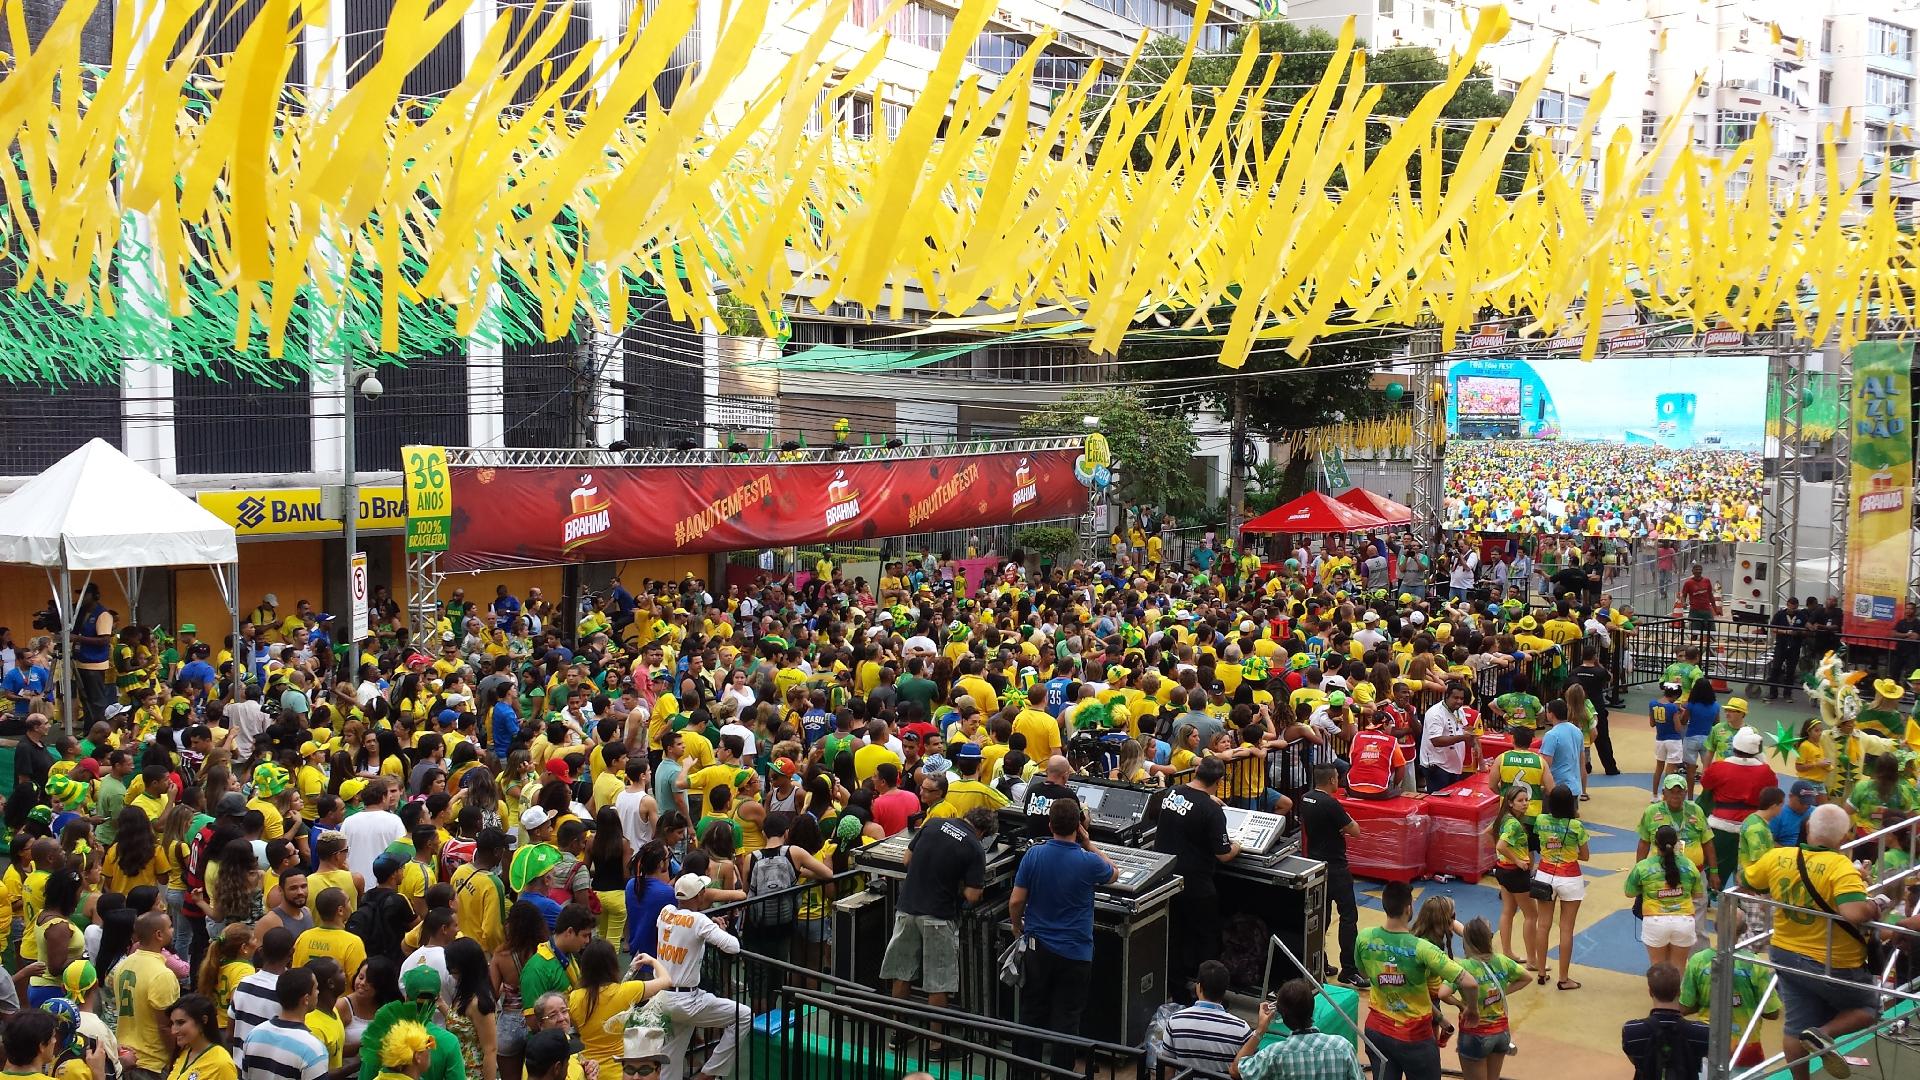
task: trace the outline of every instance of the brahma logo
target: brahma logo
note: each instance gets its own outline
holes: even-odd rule
[[[581,473],[578,479],[578,485],[570,494],[570,513],[563,525],[563,551],[568,553],[611,532],[610,501],[600,494],[590,473]]]
[[[1019,460],[1014,473],[1014,489],[1012,497],[1012,510],[1016,513],[1037,499],[1037,484],[1029,464],[1029,459],[1024,457]]]
[[[844,469],[836,469],[833,480],[826,487],[828,503],[824,515],[825,525],[830,532],[860,515],[859,493],[846,478]]]
[[[1892,474],[1883,468],[1870,478],[1868,489],[1858,497],[1858,510],[1862,515],[1879,512],[1903,510],[1906,506],[1905,489],[1895,485]]]

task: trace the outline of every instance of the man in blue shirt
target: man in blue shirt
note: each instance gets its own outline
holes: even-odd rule
[[[1804,823],[1819,801],[1820,788],[1811,781],[1799,778],[1788,788],[1786,800],[1778,814],[1769,824],[1776,846],[1796,847],[1802,844]]]
[[[509,593],[506,584],[497,586],[496,597],[491,606],[491,611],[497,628],[510,631],[514,619],[522,612],[521,600]]]
[[[0,677],[0,690],[13,704],[13,713],[22,720],[29,714],[29,698],[45,699],[49,695],[50,673],[47,668],[32,663],[31,653],[23,648],[15,648],[15,666]]]
[[[177,679],[202,690],[202,697],[211,695],[213,686],[218,682],[218,676],[214,668],[207,659],[210,654],[210,647],[205,642],[196,642],[190,648],[187,661],[180,669]]]
[[[1049,679],[1044,683],[1045,693],[1045,712],[1057,720],[1068,703],[1068,693],[1074,681],[1070,674]],[[1065,670],[1071,674],[1073,668],[1069,665]]]
[[[1008,909],[1014,934],[1032,937],[1034,944],[1025,961],[1025,980],[1019,995],[1018,1020],[1022,1025],[1077,1036],[1090,989],[1093,953],[1093,908],[1095,887],[1111,882],[1116,874],[1112,863],[1090,841],[1080,803],[1072,798],[1054,799],[1047,815],[1051,840],[1028,851],[1018,869]],[[1070,1044],[1053,1042],[1045,1053],[1048,1064],[1067,1069],[1073,1068],[1075,1053]],[[1034,1040],[1016,1040],[1016,1052],[1030,1061],[1042,1059]]]
[[[1549,789],[1558,786],[1567,786],[1577,795],[1584,794],[1582,767],[1584,740],[1582,729],[1571,720],[1568,708],[1564,700],[1557,699],[1546,705],[1547,713],[1556,721],[1540,743],[1539,754],[1545,759],[1550,779]]]
[[[504,761],[511,751],[513,743],[519,734],[520,726],[518,715],[514,703],[517,699],[517,687],[509,684],[501,688],[501,697],[492,708],[490,730],[492,746],[497,759]]]

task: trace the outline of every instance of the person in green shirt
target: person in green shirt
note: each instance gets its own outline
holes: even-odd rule
[[[1709,733],[1706,745],[1706,762],[1724,759],[1729,756],[1733,735],[1744,726],[1748,708],[1748,702],[1742,697],[1730,697],[1722,706],[1722,719],[1714,724]]]
[[[927,660],[922,657],[917,656],[907,659],[905,673],[896,681],[895,689],[902,701],[916,704],[930,713],[932,700],[938,691],[937,685],[924,676]]]
[[[1904,778],[1894,755],[1884,754],[1873,759],[1873,776],[1857,780],[1847,799],[1854,825],[1863,831],[1870,832],[1879,829],[1883,811],[1894,810],[1905,816],[1913,813],[1920,801],[1912,782]]]
[[[1513,690],[1494,698],[1489,704],[1489,709],[1493,716],[1505,722],[1509,728],[1537,730],[1544,706],[1538,697],[1531,693],[1529,680],[1525,672],[1516,672],[1513,679]]]
[[[1785,792],[1778,786],[1762,789],[1758,796],[1758,809],[1747,816],[1741,823],[1738,834],[1738,866],[1741,872],[1777,845],[1770,826],[1785,808]]]
[[[1629,872],[1624,883],[1624,892],[1638,903],[1643,920],[1642,939],[1648,953],[1650,966],[1667,963],[1682,967],[1696,940],[1697,934],[1694,918],[1696,904],[1704,895],[1700,872],[1690,860],[1678,854],[1679,833],[1672,825],[1660,825],[1656,831],[1654,842],[1658,855],[1640,859]]]
[[[1661,797],[1646,808],[1639,823],[1636,861],[1646,859],[1652,852],[1657,829],[1663,825],[1672,825],[1678,834],[1681,852],[1708,876],[1710,888],[1719,888],[1720,871],[1715,862],[1713,848],[1705,842],[1709,834],[1706,812],[1696,803],[1686,799],[1686,777],[1674,772],[1663,780]]]
[[[1468,1080],[1498,1080],[1505,1057],[1512,1051],[1509,1023],[1508,998],[1532,984],[1532,979],[1525,968],[1509,956],[1494,951],[1492,930],[1485,918],[1476,917],[1465,926],[1462,939],[1465,954],[1460,964],[1463,971],[1474,978],[1478,986],[1478,1020],[1473,1024],[1462,1023],[1458,1048],[1463,1076]]]
[[[1746,1030],[1756,1010],[1770,1020],[1779,1014],[1778,996],[1766,995],[1766,977],[1747,954],[1737,954],[1734,967],[1730,1023],[1731,1041],[1737,1041]],[[1709,1009],[1712,990],[1712,967],[1716,952],[1709,949],[1694,954],[1687,961],[1678,1003],[1685,1014],[1705,1013]],[[1765,1056],[1757,1029],[1744,1046],[1735,1055],[1733,1063],[1736,1067],[1748,1067],[1759,1064]],[[1734,930],[1736,935],[1744,934],[1744,916],[1736,908]]]
[[[1374,1075],[1383,1075],[1390,1060],[1402,1074],[1438,1076],[1440,1071],[1439,1049],[1434,1036],[1434,999],[1429,987],[1449,983],[1461,994],[1463,1027],[1478,1024],[1479,982],[1431,941],[1413,934],[1408,920],[1412,910],[1412,887],[1400,881],[1384,884],[1381,896],[1386,925],[1361,929],[1355,943],[1356,965],[1367,978],[1369,1011],[1365,1022],[1369,1055]]]
[[[1681,687],[1680,699],[1685,700],[1691,690],[1693,683],[1703,676],[1703,672],[1699,665],[1701,650],[1696,646],[1690,646],[1683,650],[1680,658],[1665,667],[1662,678],[1662,682],[1678,682]]]
[[[567,903],[556,917],[553,935],[548,943],[540,945],[522,968],[519,981],[523,1011],[531,1015],[542,995],[555,992],[566,994],[574,987],[575,957],[592,938],[598,920],[585,904]]]

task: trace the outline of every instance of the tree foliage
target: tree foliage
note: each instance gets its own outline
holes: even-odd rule
[[[1074,433],[1088,430],[1083,417],[1097,416],[1100,431],[1108,441],[1119,478],[1118,495],[1124,501],[1180,510],[1191,506],[1200,494],[1188,471],[1198,442],[1186,418],[1173,412],[1151,412],[1137,393],[1123,388],[1072,392],[1051,406],[1022,418],[1022,428],[1033,433]]]
[[[1206,338],[1162,333],[1130,339],[1120,350],[1121,369],[1142,381],[1216,374],[1220,377],[1192,385],[1196,399],[1229,416],[1234,390],[1244,394],[1252,434],[1299,443],[1300,433],[1342,418],[1355,419],[1386,412],[1390,404],[1367,388],[1371,372],[1400,348],[1400,340],[1374,329],[1356,329],[1352,334],[1321,340],[1302,361],[1273,350],[1257,351],[1238,372],[1218,368],[1205,354],[1218,351]],[[1291,106],[1321,79],[1338,46],[1338,37],[1324,30],[1269,19],[1245,29],[1225,55],[1197,56],[1186,74],[1200,109],[1214,108],[1213,92],[1228,85],[1246,34],[1257,33],[1259,54],[1249,83],[1256,85],[1277,65],[1261,127],[1270,146],[1286,122]],[[1430,90],[1447,80],[1447,62],[1428,49],[1405,47],[1373,52],[1358,44],[1365,55],[1367,82],[1381,89],[1374,116],[1407,116]],[[1467,139],[1472,121],[1505,115],[1512,98],[1498,91],[1485,67],[1478,67],[1441,112],[1452,123],[1442,128],[1444,176]],[[1184,45],[1164,39],[1150,46],[1122,90],[1135,98],[1148,96],[1171,78]],[[1305,476],[1305,455],[1296,453],[1288,476],[1272,494],[1287,497],[1298,494]],[[1502,187],[1512,190],[1524,175],[1524,152],[1510,156]],[[1149,164],[1155,135],[1150,129],[1131,150],[1138,164]],[[1420,183],[1417,158],[1408,165],[1416,194]],[[1232,311],[1211,312],[1213,325],[1224,326]],[[1264,372],[1301,371],[1287,376],[1260,377]]]

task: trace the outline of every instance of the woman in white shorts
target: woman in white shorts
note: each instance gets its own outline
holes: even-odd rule
[[[1586,892],[1580,864],[1590,858],[1588,831],[1578,817],[1579,800],[1571,787],[1562,785],[1549,792],[1535,827],[1540,846],[1540,860],[1530,890],[1541,911],[1535,922],[1535,955],[1545,955],[1557,908],[1560,924],[1558,990],[1574,990],[1582,985],[1569,977],[1578,910]],[[1548,975],[1543,970],[1537,978],[1544,985]]]
[[[1704,897],[1704,878],[1691,861],[1678,851],[1678,833],[1671,825],[1659,827],[1654,836],[1655,852],[1636,864],[1630,871],[1624,884],[1627,895],[1635,899],[1637,912],[1642,918],[1642,942],[1647,948],[1650,966],[1668,962],[1683,970],[1698,936],[1695,914],[1699,900]]]

